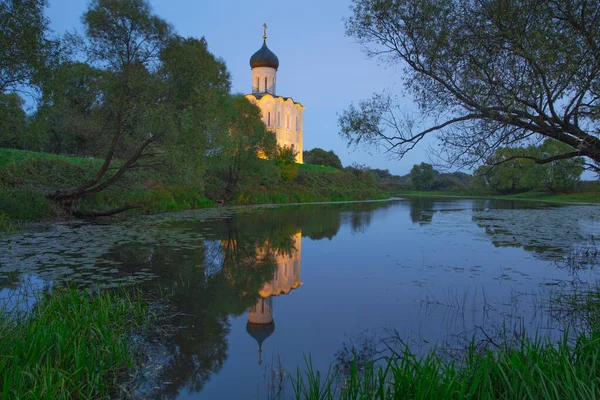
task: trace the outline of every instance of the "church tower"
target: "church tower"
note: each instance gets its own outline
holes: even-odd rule
[[[262,47],[250,57],[250,62],[252,81],[252,93],[245,96],[260,108],[262,113],[262,119],[267,128],[275,133],[278,146],[291,148],[297,153],[296,162],[302,164],[303,136],[303,123],[302,118],[305,107],[290,97],[283,97],[276,94],[277,73],[279,66],[279,59],[267,46],[266,24],[264,24],[263,43]]]

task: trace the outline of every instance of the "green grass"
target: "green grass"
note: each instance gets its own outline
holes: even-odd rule
[[[57,160],[77,165],[84,164],[91,164],[101,165],[102,160],[98,159],[93,159],[74,157],[65,156],[48,153],[11,149],[5,148],[0,148],[0,168],[4,167],[11,163],[17,163],[32,160],[50,160],[55,161]]]
[[[472,345],[467,351],[463,359],[457,362],[444,362],[434,351],[421,358],[407,351],[388,357],[382,365],[367,364],[360,372],[355,363],[342,386],[337,388],[338,376],[331,370],[323,376],[308,363],[305,372],[298,370],[292,385],[297,399],[317,400],[326,399],[376,399],[380,400],[395,399],[594,399],[600,398],[600,333],[580,335],[574,344],[565,339],[558,343],[524,340],[518,348],[501,348],[495,351],[477,352]]]
[[[508,195],[502,195],[474,190],[452,191],[428,191],[406,190],[395,190],[389,193],[394,196],[414,196],[437,197],[452,197],[475,198],[506,199],[538,200],[556,202],[572,202],[595,203],[600,203],[600,193],[580,193],[578,192],[566,194],[555,194],[544,192],[535,191]]]
[[[307,164],[296,164],[296,165],[300,171],[306,171],[327,172],[339,172],[340,170],[336,168],[328,166],[319,165]]]
[[[0,232],[7,233],[24,226],[23,222],[66,217],[68,212],[52,203],[46,196],[60,187],[74,187],[93,177],[101,166],[103,160],[62,156],[52,154],[0,148]],[[374,183],[335,168],[308,164],[293,164],[297,169],[286,179],[271,179],[269,184],[263,184],[255,179],[248,180],[247,187],[240,187],[234,203],[243,204],[284,203],[380,199],[388,196]],[[133,204],[142,206],[127,213],[131,214],[167,212],[216,206],[205,195],[201,179],[196,182],[184,182],[178,177],[171,176],[169,171],[147,169],[128,172],[114,187],[79,201],[75,208],[80,211],[102,211]],[[278,168],[273,168],[273,174],[282,173]]]
[[[379,186],[369,181],[359,179],[350,173],[337,170],[333,172],[324,170],[318,173],[310,170],[303,170],[299,168],[297,177],[290,181],[284,181],[274,187],[254,186],[242,189],[236,200],[237,204],[292,203],[336,201],[363,200],[381,199],[389,197]]]
[[[115,394],[117,386],[128,381],[128,370],[132,368],[134,360],[130,351],[130,332],[144,328],[148,314],[143,302],[123,293],[107,292],[91,295],[74,290],[55,289],[51,294],[43,295],[31,313],[0,312],[0,399],[72,399],[107,398]]]

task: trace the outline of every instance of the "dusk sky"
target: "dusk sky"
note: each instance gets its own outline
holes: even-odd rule
[[[206,37],[211,52],[225,61],[232,77],[233,93],[245,93],[251,92],[251,72],[248,58],[262,46],[263,23],[268,23],[267,45],[278,56],[280,63],[277,78],[277,94],[291,97],[305,106],[304,119],[304,151],[316,147],[336,151],[345,166],[357,162],[376,168],[388,169],[394,174],[407,174],[413,164],[428,161],[426,144],[414,150],[402,160],[391,159],[375,149],[349,148],[338,134],[337,113],[341,113],[349,104],[391,87],[401,88],[400,75],[402,71],[400,67],[392,68],[380,66],[376,60],[368,60],[357,43],[344,34],[344,19],[350,15],[350,0],[307,0],[300,2],[285,1],[281,2],[264,1],[260,2],[224,0],[152,0],[153,11],[171,24],[180,36]],[[90,2],[83,0],[50,0],[50,7],[47,11],[53,31],[59,35],[74,29],[83,33],[81,17]]]

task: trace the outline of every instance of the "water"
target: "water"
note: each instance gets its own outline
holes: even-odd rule
[[[324,371],[351,346],[369,356],[378,346],[380,337],[391,337],[421,354],[435,347],[452,356],[474,337],[481,344],[490,344],[499,332],[540,334],[558,338],[570,320],[546,304],[556,292],[566,292],[598,278],[590,260],[580,257],[588,249],[597,249],[596,239],[600,234],[600,209],[595,206],[574,205],[558,206],[535,202],[422,198],[395,201],[259,208],[215,209],[136,218],[110,223],[69,223],[41,225],[27,233],[0,240],[0,298],[9,301],[24,287],[48,288],[63,282],[101,289],[138,281],[147,289],[168,297],[178,314],[171,321],[179,329],[167,340],[145,343],[147,381],[140,390],[154,389],[151,394],[159,398],[208,399],[272,398],[279,390],[278,378],[304,365],[309,354],[314,366]],[[288,385],[284,395],[292,395]]]

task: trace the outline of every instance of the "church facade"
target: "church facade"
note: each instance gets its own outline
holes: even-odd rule
[[[264,26],[263,45],[250,59],[252,86],[252,92],[245,97],[260,108],[262,115],[262,119],[266,127],[275,133],[278,146],[291,148],[297,153],[296,162],[302,164],[303,136],[303,112],[305,108],[301,103],[295,101],[290,97],[285,97],[276,95],[277,73],[279,66],[279,59],[267,46],[266,23]]]

